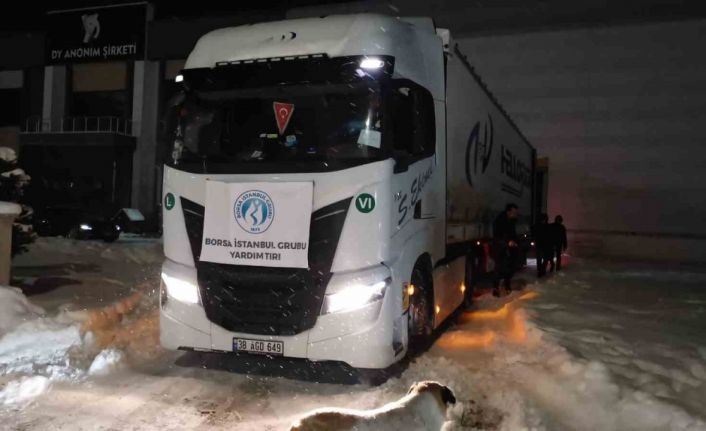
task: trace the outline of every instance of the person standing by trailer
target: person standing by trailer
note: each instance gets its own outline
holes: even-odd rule
[[[561,254],[567,249],[568,245],[566,229],[563,223],[563,218],[561,215],[557,215],[554,222],[551,226],[552,258],[556,258],[556,269],[557,271],[561,270]],[[552,265],[552,272],[554,268]]]
[[[553,257],[553,244],[551,238],[550,226],[548,223],[548,215],[543,213],[539,216],[539,220],[534,229],[534,236],[537,264],[537,277],[540,278],[546,274],[547,264],[550,263],[552,269],[554,268]]]
[[[499,288],[501,280],[503,281],[503,286],[508,293],[511,291],[511,280],[515,270],[518,253],[518,239],[515,228],[518,212],[518,206],[512,202],[506,205],[505,211],[500,213],[495,220],[493,224],[493,256],[495,263],[495,271],[493,295],[499,296]]]

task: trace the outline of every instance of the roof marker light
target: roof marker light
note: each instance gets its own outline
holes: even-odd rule
[[[361,68],[370,70],[371,69],[379,69],[383,67],[384,65],[384,61],[377,58],[366,58],[361,61],[360,66]]]

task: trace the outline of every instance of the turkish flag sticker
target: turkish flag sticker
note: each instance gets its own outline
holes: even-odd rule
[[[286,129],[293,113],[295,106],[292,104],[278,102],[274,102],[273,105],[274,112],[280,136],[282,135]]]

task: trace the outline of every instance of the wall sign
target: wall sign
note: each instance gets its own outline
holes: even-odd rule
[[[103,7],[62,11],[47,12],[48,29],[45,47],[45,59],[48,64],[59,64],[136,59],[144,59],[147,10],[147,4],[132,4],[134,5]]]

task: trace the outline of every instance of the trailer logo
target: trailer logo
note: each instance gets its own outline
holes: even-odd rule
[[[83,25],[84,31],[83,43],[87,43],[93,40],[97,39],[100,33],[100,23],[98,19],[98,13],[92,14],[85,14],[81,17]]]
[[[466,176],[469,184],[473,185],[472,178],[485,172],[489,164],[493,149],[494,135],[494,131],[492,117],[488,113],[488,121],[481,125],[481,120],[476,122],[469,136],[466,151]],[[482,136],[481,133],[481,126],[482,126]]]
[[[272,200],[267,193],[257,190],[250,190],[241,194],[236,200],[234,206],[234,212],[235,220],[242,229],[251,234],[259,234],[265,232],[270,226],[274,218],[274,205]]]
[[[503,182],[502,186],[502,190],[517,197],[521,197],[523,192],[524,187],[530,188],[532,184],[532,173],[531,168],[524,163],[520,157],[518,157],[509,149],[502,145],[501,146],[501,173],[505,174],[507,178],[513,180],[520,188]]]

